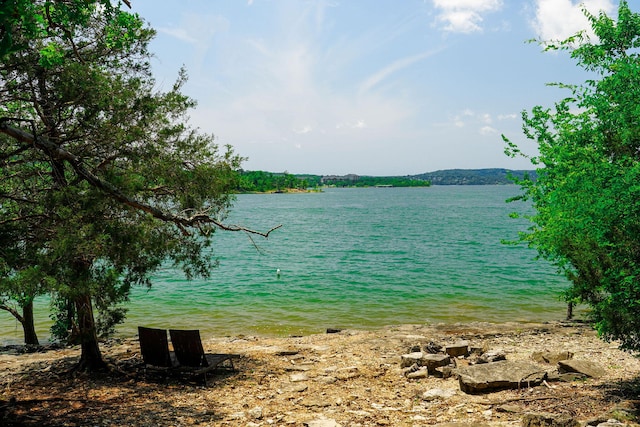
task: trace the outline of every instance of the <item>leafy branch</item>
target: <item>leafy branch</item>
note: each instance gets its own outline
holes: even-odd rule
[[[281,227],[281,224],[271,228],[265,232],[255,230],[242,226],[225,224],[202,211],[190,216],[177,215],[130,197],[123,193],[115,186],[99,177],[86,168],[80,158],[46,138],[38,136],[8,124],[11,118],[0,118],[0,131],[19,142],[43,151],[56,160],[67,162],[73,169],[77,175],[94,187],[100,189],[114,199],[126,205],[147,213],[160,220],[174,223],[185,236],[190,234],[188,227],[196,227],[202,224],[212,224],[218,228],[227,231],[241,231],[253,235],[257,235],[268,238],[271,232]]]

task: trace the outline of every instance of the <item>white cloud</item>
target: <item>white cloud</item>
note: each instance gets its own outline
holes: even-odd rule
[[[451,32],[468,33],[482,31],[483,16],[488,13],[500,10],[503,4],[502,0],[433,0],[433,4],[439,11],[437,19],[444,24],[443,30]]]
[[[363,129],[367,127],[366,121],[362,120],[358,120],[354,122],[341,122],[336,124],[335,128],[336,130],[345,129]]]
[[[498,131],[494,128],[490,126],[484,126],[480,128],[479,132],[483,135],[488,135],[497,133]]]
[[[294,133],[301,134],[306,134],[312,131],[313,130],[311,126],[305,126],[301,128],[294,128],[293,131]]]
[[[615,6],[612,0],[585,0],[581,1],[567,0],[536,0],[535,19],[532,24],[537,35],[543,41],[563,40],[575,34],[580,31],[590,29],[589,23],[583,12],[583,7],[591,13],[596,15],[601,11],[610,14],[615,11]]]
[[[516,119],[520,116],[519,115],[514,113],[509,113],[511,114],[501,114],[497,116],[498,120],[511,120]]]
[[[458,128],[466,127],[468,124],[474,126],[481,126],[480,131],[483,134],[494,133],[497,131],[489,125],[493,123],[493,117],[488,113],[479,113],[469,109],[466,109],[454,117],[451,123]]]

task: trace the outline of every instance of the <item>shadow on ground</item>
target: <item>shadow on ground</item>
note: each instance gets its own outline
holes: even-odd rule
[[[125,359],[107,358],[110,368],[108,372],[88,375],[74,370],[79,357],[68,357],[49,362],[40,361],[23,365],[21,370],[4,377],[0,382],[3,397],[0,401],[0,425],[10,427],[26,426],[33,427],[112,425],[156,426],[161,425],[185,425],[201,423],[214,423],[222,418],[224,409],[213,406],[211,400],[201,399],[204,393],[214,393],[217,386],[229,381],[243,381],[247,378],[242,372],[256,365],[256,361],[245,358],[236,361],[236,371],[221,370],[208,374],[206,387],[201,379],[186,375],[180,375],[158,372],[142,371],[140,357],[128,355]]]

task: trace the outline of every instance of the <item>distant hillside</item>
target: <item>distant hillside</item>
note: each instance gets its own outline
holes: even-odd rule
[[[514,183],[508,178],[509,174],[521,178],[526,174],[533,178],[537,177],[535,171],[513,170],[494,168],[492,169],[451,169],[425,173],[411,176],[411,178],[426,180],[430,181],[432,185],[485,185],[508,184]]]

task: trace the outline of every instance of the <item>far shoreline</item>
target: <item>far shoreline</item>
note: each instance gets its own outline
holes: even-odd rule
[[[285,339],[298,338],[354,331],[365,333],[378,333],[385,330],[410,327],[445,329],[459,330],[457,329],[498,328],[517,329],[522,328],[526,329],[542,325],[555,325],[560,324],[579,325],[593,329],[588,320],[578,317],[567,320],[558,315],[558,318],[545,320],[534,319],[524,320],[487,321],[483,320],[449,321],[439,321],[420,323],[404,323],[377,325],[328,326],[320,328],[289,328],[285,330],[276,326],[256,328],[240,328],[236,331],[215,331],[194,323],[190,326],[172,324],[169,321],[163,324],[139,322],[134,325],[119,325],[114,334],[107,338],[100,339],[101,346],[114,341],[137,339],[137,326],[143,326],[164,329],[199,329],[203,340],[238,339],[249,337],[264,339]],[[22,331],[18,330],[16,334],[6,335],[0,335],[0,347],[7,346],[15,346],[19,347],[24,345]],[[43,333],[38,329],[38,337],[41,347],[63,345],[51,340],[47,330]]]

